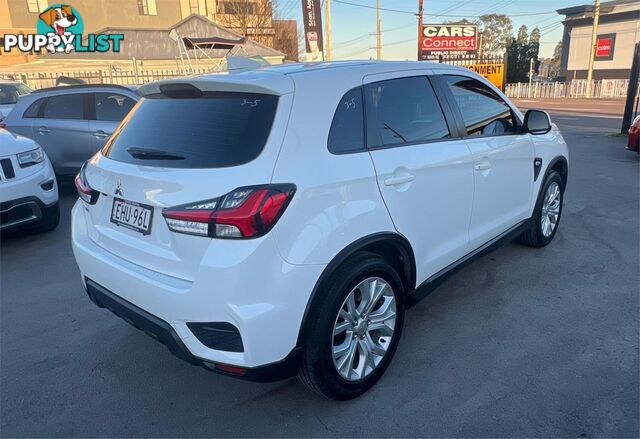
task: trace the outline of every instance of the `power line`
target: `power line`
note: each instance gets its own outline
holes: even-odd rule
[[[334,3],[344,4],[347,5],[375,10],[377,8],[375,6],[357,3],[352,2],[343,0],[333,0]],[[451,17],[455,18],[460,17],[468,17],[479,18],[481,15],[474,15],[462,14],[462,15],[424,13],[422,14],[426,16],[439,17]],[[553,14],[558,14],[555,10],[554,11],[544,12],[534,12],[530,13],[512,14],[508,17],[518,17],[535,16]],[[395,9],[389,8],[382,8],[381,6],[380,10],[382,11],[400,13],[409,14],[417,17],[417,13],[412,11]],[[508,0],[513,1],[515,0]]]

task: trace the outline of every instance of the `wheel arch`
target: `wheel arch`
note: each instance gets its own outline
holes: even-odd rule
[[[563,183],[563,191],[566,190],[568,179],[568,164],[567,159],[563,156],[558,156],[553,159],[550,162],[545,173],[544,178],[546,178],[550,171],[554,170],[559,173],[562,179]]]
[[[348,245],[335,256],[324,269],[317,281],[313,289],[304,312],[299,332],[297,345],[301,346],[304,339],[308,314],[320,296],[318,292],[339,266],[349,259],[362,252],[369,252],[377,254],[383,257],[395,268],[403,283],[406,296],[415,289],[416,279],[416,265],[414,252],[408,240],[403,236],[397,233],[383,232],[369,235],[361,238]]]

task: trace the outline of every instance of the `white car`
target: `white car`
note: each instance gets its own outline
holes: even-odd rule
[[[143,97],[100,152],[84,165],[76,180],[80,199],[71,212],[73,250],[90,298],[166,344],[173,353],[189,362],[229,375],[263,382],[298,375],[307,386],[333,399],[350,399],[363,393],[379,379],[392,359],[402,331],[405,312],[457,267],[514,236],[534,248],[549,244],[557,231],[568,174],[567,146],[546,112],[531,110],[524,115],[494,86],[468,69],[424,62],[362,62],[294,64],[239,73],[176,79],[144,85],[140,90]]]
[[[59,218],[58,189],[53,169],[46,155],[37,143],[28,138],[10,133],[4,129],[0,129],[0,230],[4,231],[8,229],[18,227],[29,232],[38,233],[53,230],[58,226]]]

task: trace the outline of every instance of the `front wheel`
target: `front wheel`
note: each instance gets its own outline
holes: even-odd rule
[[[520,236],[520,241],[524,244],[533,247],[544,247],[552,241],[557,231],[562,213],[564,188],[563,181],[559,173],[555,171],[551,171],[546,177],[543,183],[534,211],[530,228]]]
[[[401,280],[395,270],[380,256],[370,253],[361,253],[340,267],[318,293],[323,295],[310,311],[299,378],[307,387],[332,399],[343,400],[355,398],[373,386],[385,371],[395,353],[402,330],[404,318],[404,293]]]

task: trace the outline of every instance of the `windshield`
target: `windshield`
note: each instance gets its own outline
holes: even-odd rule
[[[0,105],[15,104],[18,100],[20,96],[31,93],[32,91],[30,88],[23,84],[0,84]]]
[[[277,105],[278,97],[272,95],[229,92],[207,92],[198,98],[182,98],[150,97],[144,98],[133,108],[102,151],[103,155],[115,160],[144,165],[177,168],[211,168],[237,166],[255,159],[261,152],[269,136]]]

